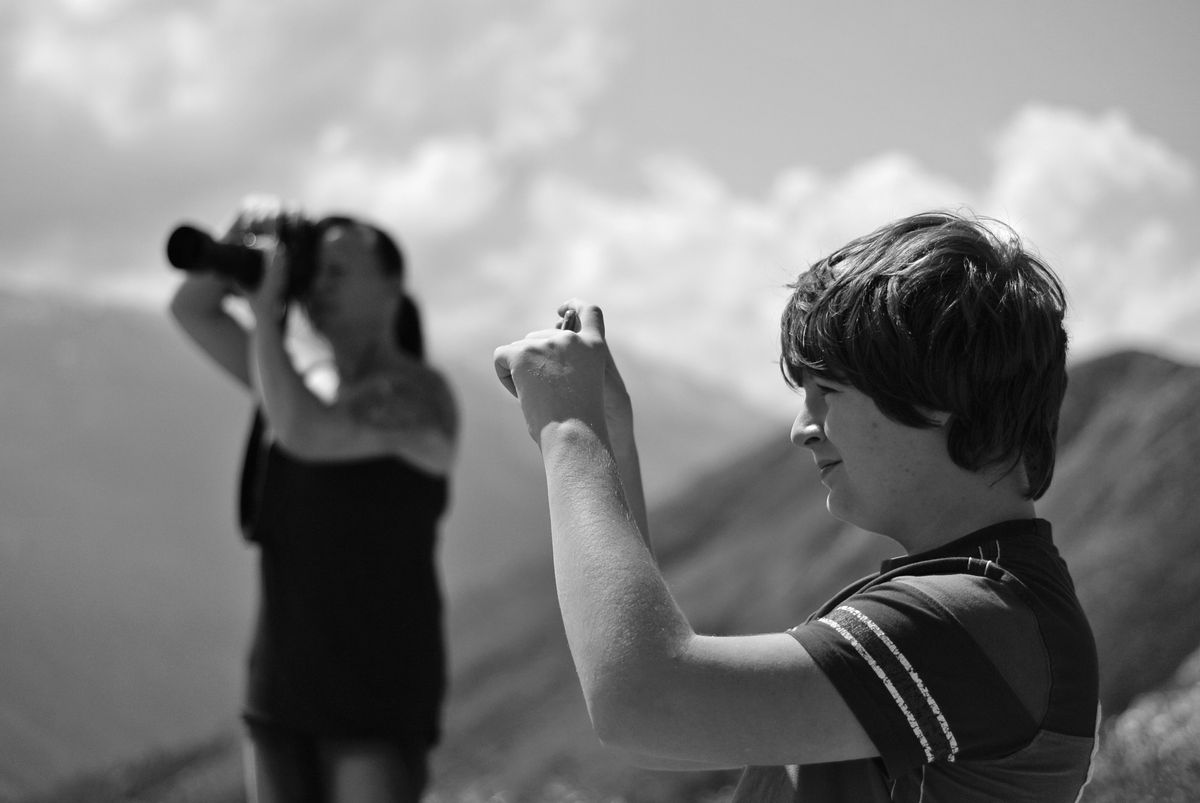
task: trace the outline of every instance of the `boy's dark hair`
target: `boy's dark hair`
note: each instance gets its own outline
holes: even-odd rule
[[[1026,498],[1039,499],[1049,486],[1054,468],[1059,412],[1066,386],[1065,293],[1053,270],[1024,249],[1012,229],[949,213],[928,212],[901,219],[847,244],[799,276],[781,320],[781,368],[789,384],[798,387],[807,373],[846,383],[870,396],[885,416],[914,428],[938,425],[927,413],[946,411],[948,452],[954,463],[971,471],[1009,461],[1008,471],[1023,463],[1027,476]]]

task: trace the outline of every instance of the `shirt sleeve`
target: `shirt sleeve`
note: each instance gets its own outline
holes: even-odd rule
[[[1002,756],[1022,747],[1036,735],[1049,691],[1049,666],[1035,617],[1014,591],[993,580],[967,575],[898,578],[852,596],[828,612],[790,631],[835,685],[876,746],[893,778],[924,763]]]

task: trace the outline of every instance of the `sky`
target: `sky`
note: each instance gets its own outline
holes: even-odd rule
[[[577,296],[604,306],[612,347],[671,364],[771,405],[787,394],[777,370],[777,324],[789,280],[825,252],[896,217],[932,208],[974,212],[1004,220],[1064,278],[1072,306],[1068,322],[1076,356],[1133,345],[1200,362],[1200,176],[1200,3],[1181,2],[808,2],[804,0],[336,0],[6,0],[0,8],[0,168],[0,290],[162,310],[179,279],[162,258],[166,235],[180,221],[218,231],[247,194],[277,194],[318,215],[335,211],[364,215],[398,235],[409,257],[411,287],[422,304],[434,353],[490,365],[492,348],[550,324],[560,301]]]

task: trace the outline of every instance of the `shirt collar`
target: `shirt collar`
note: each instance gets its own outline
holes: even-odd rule
[[[912,564],[939,558],[972,555],[980,544],[992,541],[1027,536],[1043,538],[1047,540],[1051,539],[1051,527],[1048,521],[1038,518],[1029,518],[1003,521],[980,529],[937,547],[918,553],[904,555],[884,560],[881,565],[881,574]]]

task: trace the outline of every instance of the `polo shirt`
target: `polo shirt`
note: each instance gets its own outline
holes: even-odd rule
[[[1089,776],[1098,720],[1098,675],[1095,643],[1066,566],[1053,544],[1050,524],[1041,518],[998,523],[929,551],[884,561],[879,572],[846,587],[791,633],[832,681],[881,754],[873,759],[782,767],[748,767],[733,801],[873,802],[1076,801]]]

